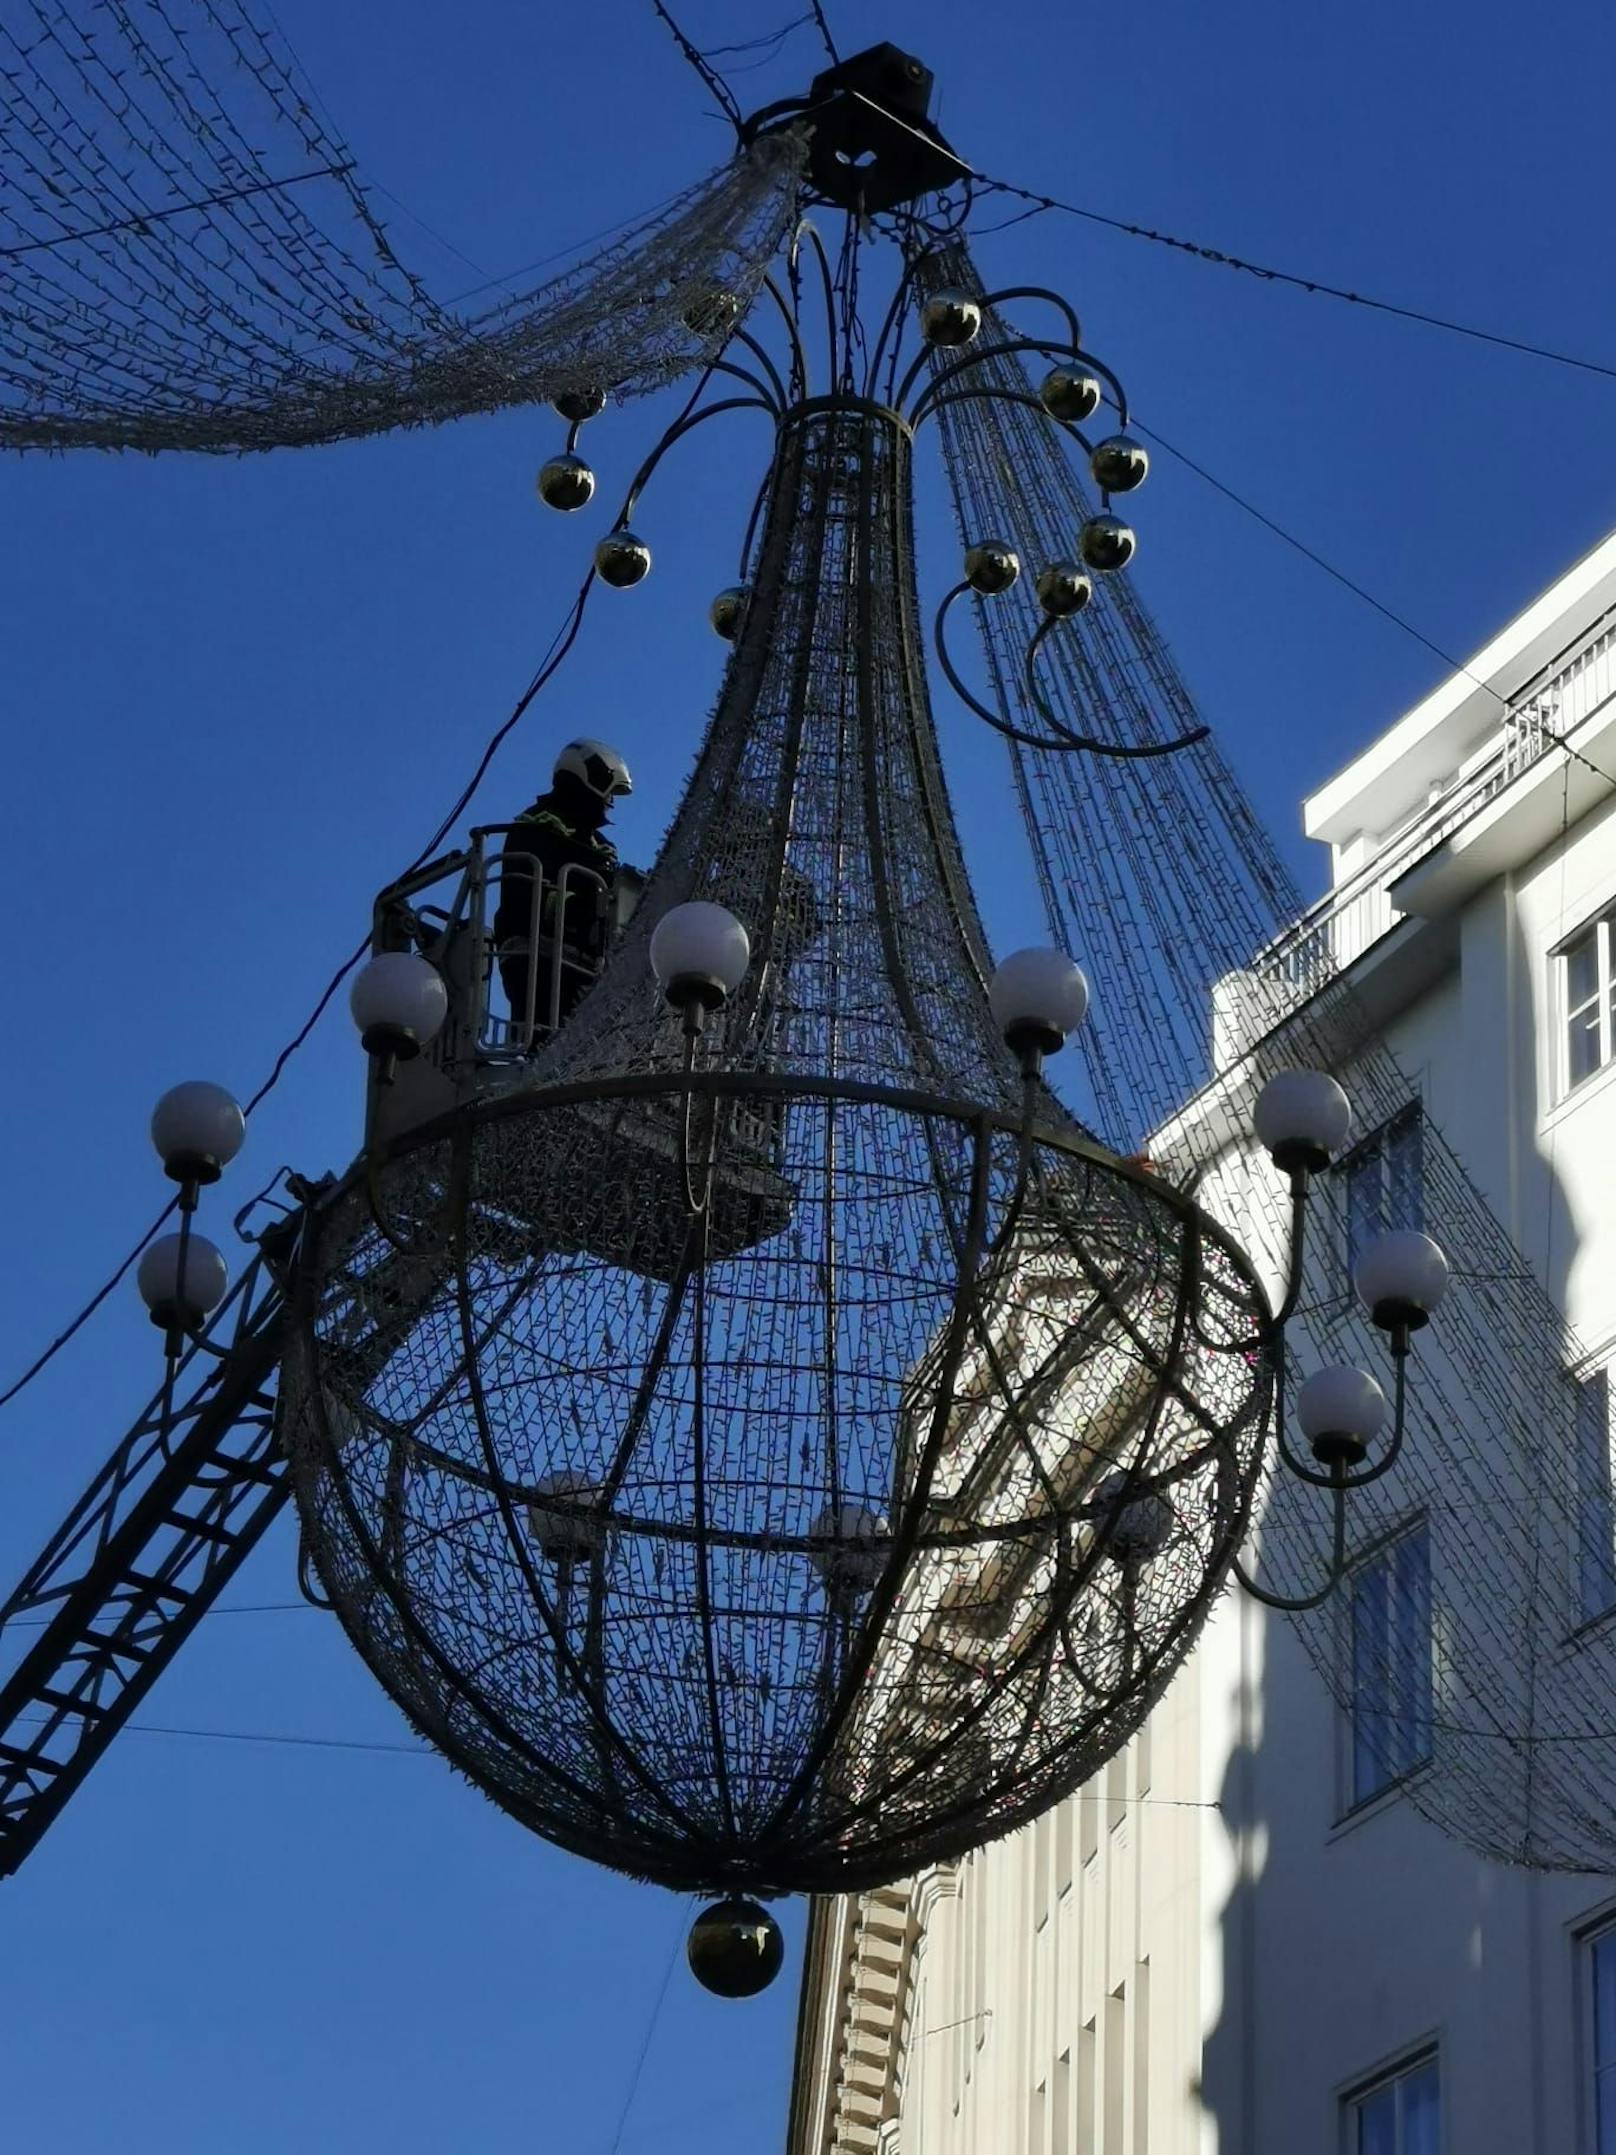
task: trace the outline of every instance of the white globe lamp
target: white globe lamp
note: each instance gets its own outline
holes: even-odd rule
[[[1085,974],[1066,953],[1049,947],[1031,947],[1009,954],[996,969],[989,984],[989,1006],[995,1022],[1008,1044],[1032,1070],[1043,1056],[1060,1049],[1068,1035],[1081,1024],[1088,1009],[1089,991]]]
[[[881,1515],[853,1502],[821,1509],[810,1528],[816,1545],[809,1555],[832,1606],[845,1607],[860,1600],[872,1590],[879,1579],[889,1553],[887,1526]]]
[[[1255,1104],[1253,1121],[1256,1136],[1283,1172],[1317,1173],[1328,1165],[1345,1140],[1351,1121],[1351,1105],[1340,1085],[1326,1073],[1311,1069],[1291,1069],[1278,1072],[1265,1083]]]
[[[1412,1331],[1423,1327],[1442,1300],[1449,1282],[1449,1268],[1444,1253],[1433,1239],[1416,1230],[1394,1230],[1378,1236],[1362,1253],[1354,1270],[1354,1287],[1376,1327],[1390,1331]]]
[[[244,1111],[226,1089],[209,1081],[193,1080],[173,1086],[160,1097],[150,1123],[151,1139],[169,1177],[190,1191],[218,1180],[223,1169],[238,1153],[245,1137]]]
[[[154,1323],[170,1334],[197,1330],[224,1299],[228,1286],[228,1268],[222,1252],[208,1239],[193,1233],[167,1235],[152,1243],[142,1255],[137,1271],[137,1286]]]
[[[650,960],[653,972],[668,1002],[698,1024],[701,1014],[717,1009],[740,984],[750,961],[750,942],[743,924],[727,909],[710,901],[692,900],[672,907],[659,921],[650,940]]]
[[[436,1036],[447,1018],[448,996],[442,977],[426,959],[412,952],[386,952],[373,957],[356,976],[350,994],[350,1010],[365,1050],[374,1056],[400,1061],[412,1059]]]
[[[1358,1367],[1341,1365],[1325,1367],[1312,1373],[1299,1388],[1296,1400],[1297,1421],[1320,1464],[1351,1466],[1359,1465],[1385,1420],[1387,1409],[1386,1395],[1373,1377]]]
[[[1093,1514],[1107,1554],[1120,1565],[1141,1564],[1161,1555],[1171,1537],[1177,1519],[1170,1499],[1160,1490],[1141,1488],[1137,1494],[1123,1502],[1129,1478],[1120,1468],[1107,1473],[1094,1488]]]

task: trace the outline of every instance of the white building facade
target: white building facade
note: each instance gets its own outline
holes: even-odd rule
[[[1338,1596],[1355,1708],[1340,1708],[1288,1621],[1230,1593],[1183,1671],[1128,1748],[1078,1795],[1018,1835],[902,1887],[817,1905],[810,1927],[789,2155],[1616,2155],[1616,1877],[1545,1875],[1488,1862],[1422,1820],[1410,1798],[1430,1749],[1430,1550],[1416,1521],[1358,1566]],[[1577,1336],[1578,1445],[1588,1449],[1587,1510],[1569,1557],[1567,1651],[1608,1649],[1616,1610],[1609,1362],[1616,1362],[1616,536],[1612,536],[1306,804],[1306,831],[1331,846],[1332,888],[1269,957],[1293,981],[1324,956],[1360,977],[1402,1069]],[[1360,1172],[1385,1225],[1418,1224],[1418,1141],[1402,1126],[1358,1133]],[[1229,1161],[1210,1201],[1239,1233],[1240,1160]]]

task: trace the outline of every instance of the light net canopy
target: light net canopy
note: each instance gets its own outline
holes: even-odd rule
[[[0,447],[237,451],[330,441],[549,399],[566,390],[650,391],[711,354],[729,326],[699,303],[718,288],[749,301],[794,206],[802,137],[776,134],[561,277],[468,318],[440,305],[397,256],[342,143],[320,115],[284,47],[235,0],[0,0]]]
[[[799,406],[782,420],[750,607],[698,765],[648,889],[599,983],[542,1056],[449,1112],[320,1221],[311,1244],[283,1414],[309,1550],[354,1642],[417,1725],[511,1811],[567,1846],[682,1888],[831,1889],[886,1880],[1010,1829],[1078,1785],[1128,1738],[1189,1648],[1245,1529],[1263,1422],[1262,1294],[1243,1259],[1185,1196],[1096,1146],[1041,1087],[1032,1096],[988,1009],[985,944],[957,848],[913,633],[908,431],[855,397]],[[726,904],[753,930],[753,966],[685,1074],[685,1041],[647,962],[653,925],[690,897]]]
[[[1352,1498],[1349,1581],[1334,1598],[1293,1618],[1312,1662],[1368,1753],[1405,1782],[1408,1801],[1443,1830],[1489,1857],[1534,1868],[1607,1871],[1616,1862],[1616,1638],[1609,1625],[1586,1626],[1588,1565],[1609,1565],[1610,1432],[1597,1424],[1599,1399],[1573,1382],[1585,1350],[1430,1113],[1338,956],[1331,922],[1311,913],[1214,736],[1145,764],[1010,748],[1011,771],[1052,939],[1081,956],[1097,987],[1078,1045],[1090,1119],[1119,1148],[1142,1142],[1251,1248],[1278,1253],[1288,1240],[1286,1184],[1247,1136],[1258,1088],[1280,1068],[1335,1070],[1354,1105],[1353,1144],[1403,1163],[1397,1190],[1346,1167],[1315,1180],[1301,1304],[1289,1327],[1294,1378],[1322,1364],[1352,1363],[1387,1378],[1384,1351],[1351,1290],[1352,1252],[1378,1227],[1420,1225],[1451,1255],[1456,1284],[1420,1345],[1409,1384],[1409,1439],[1394,1470]],[[1039,611],[1024,587],[977,605],[986,691],[1009,721],[1037,728],[1051,710],[1077,730],[1137,745],[1180,737],[1196,711],[1188,687],[1131,576],[1105,578],[1070,635],[1048,639],[1034,702],[1023,660]],[[1014,324],[995,313],[978,379],[999,393],[942,408],[938,424],[961,541],[1001,534],[1032,564],[1058,557],[1096,504],[1087,474],[1036,403],[1039,353],[1002,348],[1039,329],[1018,304]],[[1330,1512],[1319,1492],[1276,1470],[1259,1503],[1259,1581],[1293,1597],[1313,1593],[1330,1559]],[[986,290],[965,242],[951,242],[921,266],[926,283]],[[1407,1537],[1409,1584],[1388,1589],[1374,1556]],[[1426,1642],[1401,1672],[1377,1671],[1392,1638]]]

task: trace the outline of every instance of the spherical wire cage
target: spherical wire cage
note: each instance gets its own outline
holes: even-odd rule
[[[989,1009],[987,947],[957,843],[919,654],[908,427],[893,410],[845,396],[810,399],[780,420],[747,603],[694,774],[638,908],[579,1010],[531,1062],[459,1073],[460,1103],[368,1159],[309,1225],[280,1406],[308,1553],[354,1643],[422,1732],[512,1814],[567,1847],[679,1889],[830,1890],[886,1881],[1011,1829],[1078,1785],[1128,1738],[1190,1645],[1245,1530],[1267,1413],[1266,1303],[1254,1271],[1185,1193],[1094,1143],[1008,1045]],[[651,975],[655,924],[691,898],[729,908],[750,931],[751,963],[737,992],[690,1038]]]
[[[357,1646],[419,1729],[513,1814],[563,1846],[675,1887],[821,1890],[884,1881],[1011,1829],[1084,1781],[1136,1728],[1182,1658],[1244,1532],[1262,1425],[1261,1292],[1240,1259],[1178,1195],[1058,1131],[1033,1142],[1026,1195],[1013,1215],[1024,1140],[1009,1120],[914,1097],[716,1088],[695,1098],[692,1141],[730,1191],[705,1222],[672,1205],[664,1151],[630,1205],[601,1155],[628,1122],[668,1134],[683,1104],[667,1090],[505,1099],[390,1168],[388,1205],[435,1253],[402,1258],[357,1192],[324,1221],[288,1374],[287,1431],[305,1524],[324,1585]],[[770,1169],[755,1168],[760,1123],[774,1143]]]

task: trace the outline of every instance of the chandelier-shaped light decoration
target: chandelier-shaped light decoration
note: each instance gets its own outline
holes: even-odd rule
[[[775,445],[742,575],[720,612],[733,651],[697,767],[639,904],[579,1011],[555,1033],[491,1013],[487,937],[498,845],[474,845],[447,926],[426,934],[402,891],[379,907],[378,948],[416,938],[459,1002],[432,1053],[379,1091],[365,1166],[310,1224],[281,1416],[311,1558],[354,1643],[418,1728],[512,1814],[564,1846],[678,1888],[770,1893],[880,1882],[1009,1830],[1084,1781],[1136,1728],[1191,1644],[1246,1530],[1269,1404],[1268,1309],[1252,1265],[1181,1190],[1096,1143],[1042,1083],[1041,1058],[1082,1015],[1081,982],[1065,962],[1024,953],[994,974],[940,771],[915,590],[907,391],[810,393],[802,339],[793,335],[789,382],[745,366],[775,418]],[[922,332],[946,350],[960,325],[929,301]],[[1001,587],[1016,565],[983,557],[971,588]]]

